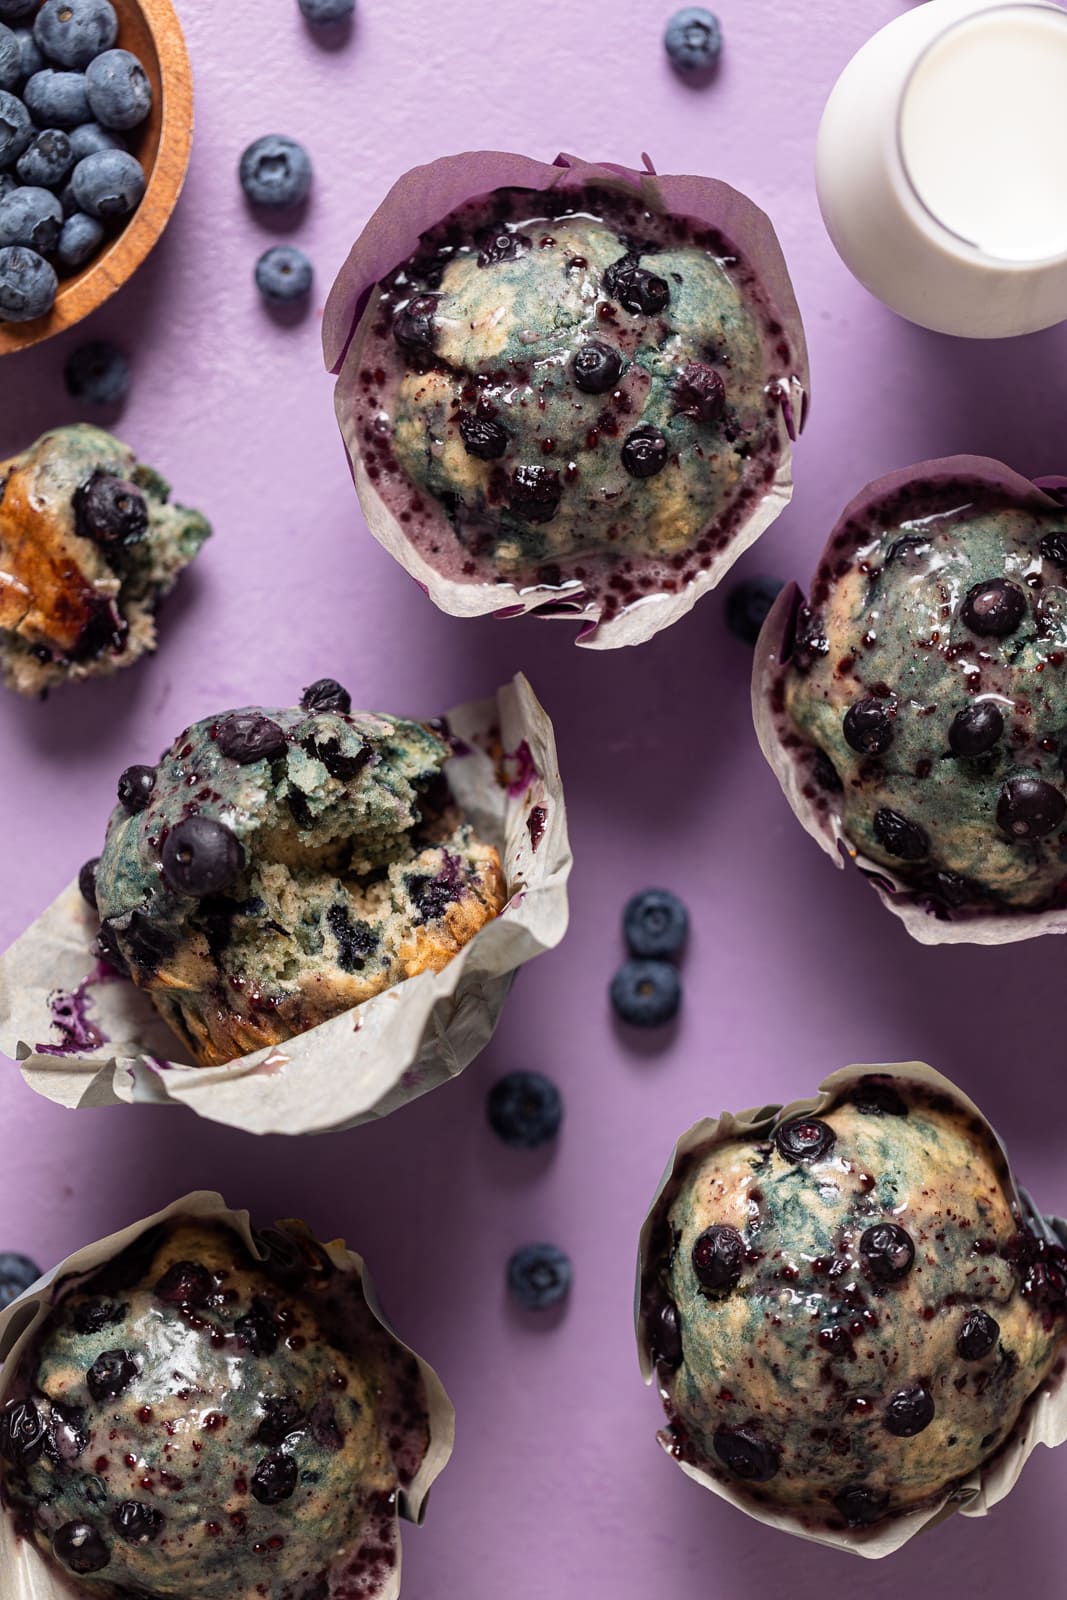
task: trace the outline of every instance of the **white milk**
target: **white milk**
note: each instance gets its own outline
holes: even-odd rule
[[[820,206],[835,246],[855,275],[892,309],[925,326],[955,334],[990,338],[1031,331],[1067,319],[1067,12],[1058,4],[1013,0],[928,0],[880,30],[852,59],[830,95],[819,132],[816,169]]]

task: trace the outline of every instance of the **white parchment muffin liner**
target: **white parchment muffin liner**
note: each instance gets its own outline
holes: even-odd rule
[[[218,1223],[231,1229],[255,1260],[266,1260],[268,1253],[251,1224],[248,1212],[228,1209],[221,1194],[198,1190],[144,1219],[73,1253],[0,1313],[0,1408],[15,1383],[21,1363],[54,1306],[83,1279],[114,1259],[153,1227],[178,1219]],[[362,1259],[340,1240],[318,1241],[302,1221],[286,1220],[273,1224],[299,1250],[302,1245],[327,1256],[336,1270],[349,1279],[353,1305],[366,1307],[395,1351],[416,1361],[423,1390],[429,1438],[421,1463],[410,1484],[397,1490],[397,1516],[421,1523],[429,1490],[451,1456],[454,1440],[454,1409],[435,1371],[398,1338],[382,1313]],[[31,1539],[18,1537],[9,1508],[0,1512],[0,1600],[69,1600],[99,1593],[99,1586],[83,1585],[48,1562]],[[368,1600],[395,1600],[400,1590],[400,1530],[394,1520],[395,1564],[381,1586],[368,1592]],[[398,1430],[382,1418],[383,1438]],[[387,1385],[382,1392],[382,1404],[390,1391]]]
[[[572,861],[553,728],[525,678],[521,675],[491,698],[447,713],[456,753],[444,769],[453,793],[478,834],[499,847],[509,901],[440,972],[422,972],[286,1042],[239,1057],[220,1067],[197,1067],[171,1056],[178,1043],[143,991],[95,961],[89,951],[98,923],[73,882],[0,959],[0,1048],[18,1061],[32,1089],[67,1108],[141,1102],[184,1104],[202,1116],[249,1132],[301,1134],[336,1131],[379,1118],[460,1073],[485,1046],[494,1030],[517,967],[560,942],[569,919],[566,886]]]
[[[724,1480],[684,1460],[678,1463],[686,1475],[760,1522],[811,1541],[875,1559],[890,1555],[919,1533],[958,1511],[970,1517],[984,1516],[1013,1489],[1028,1458],[1039,1444],[1051,1447],[1067,1442],[1067,1382],[1050,1376],[1030,1398],[1017,1426],[988,1463],[931,1505],[887,1519],[868,1530],[835,1531],[827,1527],[806,1525],[795,1515],[760,1504]],[[871,1073],[916,1084],[950,1100],[967,1116],[977,1118],[1003,1153],[1010,1174],[1011,1166],[1000,1139],[976,1105],[948,1079],[924,1063],[858,1064],[841,1069],[824,1080],[817,1095],[782,1106],[771,1105],[700,1120],[681,1136],[676,1144],[643,1225],[639,1243],[635,1314],[640,1367],[648,1385],[656,1375],[645,1311],[644,1286],[657,1267],[649,1255],[662,1208],[674,1199],[674,1179],[681,1165],[696,1152],[703,1156],[734,1139],[763,1139],[780,1123],[801,1115],[820,1114],[839,1102],[845,1089]],[[1010,1182],[1022,1216],[1051,1241],[1062,1244],[1067,1237],[1067,1223],[1042,1217],[1012,1177]],[[658,1440],[669,1454],[669,1443],[661,1432]]]

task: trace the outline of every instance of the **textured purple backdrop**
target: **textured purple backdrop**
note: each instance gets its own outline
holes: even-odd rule
[[[197,136],[188,188],[165,241],[134,283],[83,331],[121,339],[134,357],[134,389],[117,429],[212,517],[217,534],[169,612],[159,656],[115,680],[28,704],[3,696],[0,940],[15,936],[98,846],[120,768],[151,756],[186,720],[234,702],[287,700],[316,675],[337,674],[362,705],[423,714],[487,690],[522,666],[555,716],[575,845],[572,928],[563,948],[522,972],[494,1044],[461,1080],[378,1126],[312,1143],[244,1138],[172,1110],[138,1108],[69,1114],[32,1096],[11,1066],[1,1079],[0,1247],[27,1248],[44,1263],[195,1186],[215,1186],[260,1214],[300,1214],[366,1253],[396,1326],[437,1366],[458,1407],[457,1455],[433,1494],[426,1527],[406,1535],[406,1594],[412,1600],[643,1600],[650,1594],[752,1600],[784,1587],[799,1600],[859,1585],[872,1600],[1057,1592],[1067,1453],[1033,1458],[1014,1497],[983,1523],[957,1519],[875,1568],[756,1526],[684,1479],[654,1443],[660,1408],[638,1377],[630,1317],[635,1235],[675,1135],[699,1115],[810,1091],[824,1073],[849,1061],[924,1058],[956,1078],[996,1121],[1039,1203],[1067,1211],[1067,1177],[1061,1157],[1063,947],[1056,939],[998,950],[917,948],[855,875],[836,874],[793,820],[756,748],[747,707],[748,652],[725,632],[720,595],[638,652],[576,652],[562,623],[462,623],[439,615],[367,535],[354,499],[319,356],[319,307],[351,240],[395,176],[417,160],[480,145],[635,162],[648,149],[661,171],[709,171],[746,189],[772,214],[790,264],[812,347],[814,403],[791,508],[740,569],[808,578],[830,522],[866,479],[920,457],[965,450],[999,454],[1027,474],[1063,472],[1067,329],[1009,343],[965,345],[897,322],[849,278],[822,232],[811,178],[816,121],[831,81],[865,36],[900,11],[900,0],[718,0],[728,48],[718,83],[698,93],[674,79],[659,49],[670,0],[607,6],[600,0],[364,0],[351,42],[334,52],[309,39],[292,0],[178,0],[197,76]],[[251,266],[272,237],[245,214],[234,173],[242,145],[263,131],[289,131],[309,143],[318,179],[300,239],[319,272],[315,308],[299,327],[278,327],[256,301]],[[683,891],[694,914],[684,1015],[673,1037],[637,1047],[613,1027],[606,1000],[624,897],[649,882]],[[558,1150],[526,1158],[498,1146],[484,1125],[484,1091],[500,1071],[542,1067],[561,1082],[568,1112]],[[0,456],[73,414],[60,374],[78,332],[0,366]],[[576,1261],[573,1300],[555,1326],[517,1315],[505,1301],[502,1265],[514,1244],[537,1237],[559,1240]]]

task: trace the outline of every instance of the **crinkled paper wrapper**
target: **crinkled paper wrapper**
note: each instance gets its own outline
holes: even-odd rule
[[[119,1255],[150,1229],[178,1217],[220,1223],[232,1229],[257,1261],[267,1256],[253,1233],[248,1212],[230,1210],[220,1194],[200,1190],[104,1239],[80,1249],[47,1274],[0,1314],[0,1407],[17,1375],[21,1358],[35,1338],[51,1308],[71,1286],[70,1277],[89,1275]],[[274,1226],[299,1241],[306,1240],[325,1252],[336,1269],[353,1278],[356,1292],[390,1339],[417,1362],[425,1394],[429,1439],[425,1456],[412,1482],[397,1493],[398,1515],[413,1522],[421,1522],[430,1488],[451,1457],[454,1439],[454,1410],[435,1371],[398,1339],[382,1313],[362,1259],[338,1240],[327,1243],[316,1241],[304,1223],[288,1219]],[[82,1600],[91,1591],[49,1564],[31,1539],[17,1537],[10,1512],[0,1510],[0,1600]],[[400,1542],[395,1540],[397,1559],[386,1585],[368,1600],[395,1600],[400,1591]],[[383,1436],[391,1430],[383,1420]]]
[[[807,353],[800,315],[782,252],[770,220],[750,199],[722,181],[694,176],[656,176],[646,155],[644,172],[608,163],[595,165],[565,154],[548,164],[515,154],[481,151],[444,158],[413,169],[399,179],[360,235],[331,290],[324,315],[323,344],[327,368],[338,375],[335,404],[359,499],[371,532],[442,610],[456,616],[539,614],[580,623],[576,643],[598,649],[642,643],[687,613],[787,506],[792,494],[791,445],[805,423],[809,385]],[[417,250],[420,235],[467,202],[500,188],[579,189],[588,185],[639,193],[648,210],[690,217],[721,232],[757,276],[770,311],[779,321],[791,352],[793,371],[779,383],[779,456],[775,476],[726,547],[681,592],[645,596],[602,624],[599,601],[584,597],[580,581],[572,582],[573,598],[554,587],[459,581],[443,576],[421,556],[379,494],[363,466],[351,399],[380,280]]]
[[[991,945],[1020,941],[1046,933],[1067,933],[1067,909],[998,911],[939,908],[935,913],[928,898],[885,866],[863,855],[844,835],[837,797],[820,789],[815,799],[804,793],[813,783],[805,753],[811,749],[798,736],[775,699],[792,655],[797,614],[805,599],[797,586],[790,583],[779,596],[765,622],[756,649],[752,686],[753,717],[759,744],[798,820],[840,869],[848,858],[868,879],[884,903],[918,942],[930,945],[968,943]],[[1009,504],[1046,513],[1062,509],[1067,493],[1067,479],[1053,477],[1030,481],[992,458],[962,455],[923,462],[873,481],[848,504],[831,534],[826,551],[848,523],[921,478],[936,488],[957,479],[996,492]],[[834,549],[835,560],[850,552]]]
[[[457,754],[445,766],[452,792],[479,833],[500,848],[509,898],[500,916],[486,924],[440,972],[422,972],[292,1039],[211,1068],[168,1059],[177,1042],[142,990],[95,964],[88,950],[98,923],[73,882],[0,959],[0,1048],[19,1060],[24,1078],[35,1091],[69,1108],[139,1102],[186,1105],[208,1119],[256,1133],[313,1133],[343,1130],[383,1116],[461,1072],[490,1040],[517,967],[559,943],[568,923],[566,883],[572,862],[552,725],[521,674],[492,699],[464,706],[447,715]],[[54,1018],[57,1001],[87,1018],[101,1040],[95,1047],[63,1049]],[[543,814],[543,834],[529,824],[537,806]]]
[[[990,1462],[934,1504],[887,1520],[869,1531],[835,1532],[827,1528],[806,1526],[797,1516],[762,1505],[695,1465],[678,1462],[685,1474],[760,1522],[808,1540],[875,1559],[891,1554],[915,1536],[958,1511],[970,1517],[984,1516],[1012,1490],[1033,1450],[1040,1444],[1053,1447],[1067,1441],[1067,1384],[1050,1378],[1029,1403],[1019,1425]],[[949,1099],[970,1117],[977,1117],[1003,1152],[1001,1141],[977,1106],[948,1079],[920,1061],[885,1065],[851,1065],[824,1079],[817,1095],[781,1106],[771,1105],[698,1121],[678,1140],[643,1225],[640,1237],[635,1312],[640,1365],[647,1384],[656,1374],[644,1315],[642,1290],[659,1210],[681,1164],[696,1151],[702,1156],[733,1139],[765,1138],[776,1125],[799,1115],[820,1114],[839,1101],[845,1087],[872,1073],[920,1084]],[[1013,1187],[1022,1214],[1052,1242],[1063,1243],[1067,1235],[1067,1223],[1040,1217],[1025,1193]]]

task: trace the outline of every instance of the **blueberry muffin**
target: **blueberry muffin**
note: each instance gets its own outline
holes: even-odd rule
[[[1055,500],[999,469],[994,462],[933,463],[870,488],[850,507],[827,547],[807,603],[798,613],[791,653],[775,689],[781,737],[790,739],[809,801],[834,816],[844,837],[865,862],[889,870],[903,887],[943,916],[1035,910],[1067,903],[1067,669],[1067,512]]]
[[[132,450],[99,428],[81,424],[51,430],[20,455],[0,464],[0,672],[10,688],[35,696],[64,681],[108,674],[156,648],[156,607],[211,533],[200,513],[169,502],[169,486],[153,469],[138,463]]]
[[[452,751],[444,730],[394,717],[351,711],[350,696],[335,680],[321,680],[306,690],[299,708],[246,708],[206,718],[181,733],[155,768],[136,766],[124,771],[101,858],[83,869],[81,885],[100,915],[99,952],[144,988],[198,1065],[214,1065],[291,1037],[420,972],[441,970],[502,907],[507,894],[496,845],[479,838],[452,798],[443,768]]]
[[[731,1488],[759,1511],[781,1513],[807,1529],[863,1530],[937,1503],[999,1451],[1050,1374],[1061,1371],[1067,1333],[1067,1254],[1024,1213],[1001,1153],[985,1124],[947,1096],[906,1078],[870,1074],[841,1085],[820,1113],[761,1119],[755,1132],[698,1140],[680,1160],[654,1210],[643,1279],[643,1326],[669,1420],[660,1440],[677,1459]]]
[[[235,1232],[219,1222],[179,1218],[155,1227],[93,1276],[69,1278],[22,1359],[0,1416],[0,1463],[5,1500],[45,1559],[76,1579],[79,1594],[156,1600],[325,1600],[329,1594],[371,1595],[396,1566],[396,1498],[420,1467],[429,1441],[426,1393],[418,1364],[372,1318],[353,1275],[342,1273],[310,1237],[275,1228],[261,1237],[270,1255],[260,1264]]]

